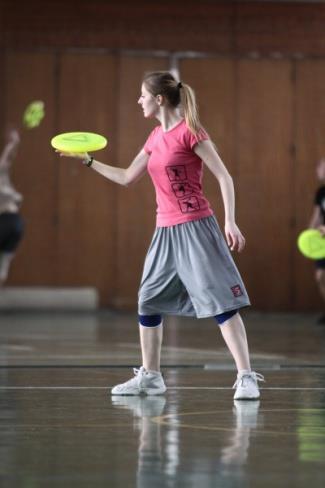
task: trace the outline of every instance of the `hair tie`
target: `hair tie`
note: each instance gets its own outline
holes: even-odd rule
[[[177,85],[177,88],[180,89],[184,86],[182,84],[180,81]]]

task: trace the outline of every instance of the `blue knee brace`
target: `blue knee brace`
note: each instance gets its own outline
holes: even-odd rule
[[[139,322],[142,326],[147,327],[155,327],[159,326],[162,322],[162,318],[161,315],[139,315],[138,318],[139,318]]]
[[[233,316],[238,312],[237,308],[236,310],[233,310],[225,312],[221,314],[216,315],[215,318],[217,321],[219,325],[221,325]]]

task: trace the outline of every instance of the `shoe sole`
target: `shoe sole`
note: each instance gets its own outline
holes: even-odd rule
[[[132,393],[128,392],[129,393],[121,392],[111,392],[111,396],[152,396],[163,395],[166,391],[168,389],[164,388],[166,389],[150,389],[138,391],[136,391]]]
[[[260,399],[260,394],[259,396],[253,397],[235,397],[234,395],[233,399],[235,400],[248,401],[255,401]]]

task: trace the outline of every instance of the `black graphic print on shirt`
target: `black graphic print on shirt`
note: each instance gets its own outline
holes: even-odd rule
[[[185,166],[181,165],[177,165],[173,166],[167,166],[166,171],[170,182],[172,190],[176,197],[178,201],[180,209],[182,213],[189,213],[194,212],[200,210],[200,206],[198,198],[195,196],[191,196],[194,190],[190,184],[187,180],[187,175]]]

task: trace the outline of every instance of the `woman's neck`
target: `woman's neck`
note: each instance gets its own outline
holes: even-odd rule
[[[172,110],[161,107],[160,113],[157,116],[157,118],[161,124],[162,128],[163,131],[166,132],[170,130],[177,125],[183,120],[183,118],[178,109]]]

